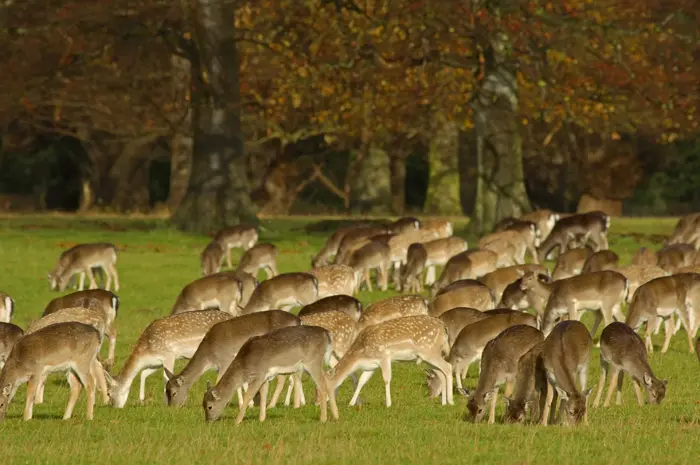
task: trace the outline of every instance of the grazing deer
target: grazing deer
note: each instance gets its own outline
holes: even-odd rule
[[[136,376],[141,372],[139,398],[142,403],[145,399],[145,379],[161,367],[167,368],[172,373],[175,361],[182,358],[189,359],[193,356],[203,338],[213,325],[231,318],[231,314],[217,310],[204,310],[181,313],[158,319],[149,324],[144,330],[133,348],[130,355],[119,374],[113,378],[108,373],[109,395],[112,405],[117,408],[123,408],[128,398],[131,386]]]
[[[13,299],[8,295],[0,292],[0,323],[9,323],[14,313],[15,303]]]
[[[445,238],[449,237],[453,235],[454,229],[452,224],[449,220],[435,219],[427,219],[422,222],[420,229],[424,231],[429,231],[434,233],[439,238]]]
[[[537,264],[526,264],[524,265],[516,265],[498,269],[491,272],[479,278],[479,281],[489,287],[493,293],[496,303],[502,300],[503,293],[507,286],[529,272],[549,274],[549,270],[545,266]]]
[[[318,282],[318,298],[321,299],[331,296],[342,295],[350,296],[354,293],[357,286],[355,274],[354,270],[350,266],[337,264],[327,265],[314,268],[307,272],[317,278]]]
[[[554,269],[552,273],[552,279],[555,281],[572,277],[581,274],[588,259],[594,254],[593,250],[587,247],[580,247],[571,249],[564,252],[559,255]]]
[[[348,295],[335,295],[323,298],[311,304],[305,306],[299,311],[298,316],[300,317],[317,313],[332,311],[339,311],[344,313],[350,317],[354,322],[359,322],[363,310],[363,306],[361,302],[355,298]]]
[[[287,311],[291,310],[295,306],[304,306],[312,303],[318,300],[318,281],[316,277],[308,273],[293,272],[295,273],[283,273],[260,283],[251,296],[249,301],[242,313],[245,314],[269,310],[269,309],[278,308]]]
[[[403,217],[398,219],[391,223],[388,227],[388,231],[393,234],[403,234],[421,229],[421,221],[414,217]]]
[[[393,319],[410,316],[428,314],[428,301],[420,295],[404,295],[391,297],[375,302],[366,308],[362,313],[358,322],[360,329],[361,329]]]
[[[569,242],[577,236],[584,235],[584,244],[590,240],[594,245],[593,249],[596,251],[608,248],[607,232],[610,225],[610,218],[607,214],[598,211],[572,215],[558,220],[550,233],[542,243],[539,249],[539,261],[544,262],[558,248],[560,253],[570,248]]]
[[[11,323],[4,322],[0,322],[0,369],[1,371],[14,346],[19,339],[21,339],[24,333],[21,328]]]
[[[667,272],[657,266],[637,265],[632,264],[614,269],[625,276],[630,284],[626,301],[630,303],[637,289],[643,284],[659,277],[668,276]]]
[[[334,261],[335,264],[348,264],[353,252],[354,252],[371,241],[369,240],[374,236],[386,234],[388,230],[384,227],[368,226],[367,227],[357,228],[345,234],[339,245]]]
[[[630,302],[625,323],[636,331],[646,321],[646,348],[649,353],[654,352],[651,337],[662,320],[664,321],[665,339],[660,353],[665,353],[668,349],[673,332],[671,316],[676,313],[686,328],[691,353],[693,349],[692,338],[694,334],[692,327],[696,320],[694,316],[696,304],[696,290],[700,279],[700,275],[691,273],[668,276],[653,279],[639,286]]]
[[[171,315],[192,311],[211,309],[215,308],[235,316],[239,314],[238,304],[241,299],[241,282],[231,273],[224,272],[203,277],[191,282],[182,289],[175,302],[171,311]]]
[[[694,264],[698,254],[694,247],[689,244],[671,244],[673,245],[668,245],[656,252],[657,260],[657,265],[661,268],[670,273],[674,273],[679,268],[692,265]]]
[[[548,381],[545,400],[541,418],[542,424],[546,426],[549,421],[549,415],[552,403],[556,403],[555,391],[561,401],[557,416],[561,419],[562,409],[565,413],[565,424],[578,424],[583,420],[584,424],[588,424],[587,415],[587,400],[592,388],[586,388],[589,361],[593,345],[592,339],[586,327],[581,322],[573,320],[559,322],[544,340],[542,352],[543,367]],[[580,388],[577,384],[577,378],[580,383]]]
[[[467,326],[478,321],[488,318],[490,315],[480,310],[467,307],[457,307],[443,313],[438,317],[445,325],[448,332],[448,341],[451,348],[462,329]]]
[[[432,285],[435,281],[435,266],[440,266],[445,265],[452,256],[467,250],[468,246],[464,239],[453,236],[437,239],[424,243],[423,246],[427,253],[427,257],[424,266],[427,269],[425,281],[425,285]]]
[[[206,276],[220,272],[222,263],[226,255],[227,251],[222,244],[216,241],[210,241],[200,255],[200,263],[202,276]]]
[[[7,360],[0,376],[0,420],[4,419],[7,407],[13,398],[18,387],[26,381],[28,384],[26,402],[23,419],[28,420],[32,419],[35,395],[40,379],[48,374],[58,372],[70,372],[70,387],[71,393],[63,419],[70,419],[82,387],[87,391],[87,420],[93,420],[95,397],[95,389],[93,369],[101,343],[100,333],[94,327],[76,322],[67,322],[48,326],[34,333],[23,336],[15,345]]]
[[[505,423],[522,423],[525,419],[525,414],[529,412],[532,420],[535,416],[535,410],[539,414],[543,409],[543,404],[546,397],[547,381],[544,369],[542,354],[544,345],[542,341],[533,346],[519,358],[515,378],[515,385],[511,399],[507,395],[504,399],[506,404]],[[536,400],[538,409],[534,408]]]
[[[370,276],[370,272],[373,268],[377,270],[377,280],[381,290],[386,291],[388,288],[388,271],[390,264],[390,257],[389,246],[385,243],[378,241],[372,241],[353,252],[348,263],[354,271],[358,292],[363,282],[367,284],[367,289],[372,293],[372,288]]]
[[[613,270],[617,268],[619,263],[619,256],[614,252],[610,250],[601,250],[592,254],[586,261],[581,272],[581,274],[599,271],[609,270]]]
[[[496,254],[497,258],[496,266],[499,268],[524,263],[525,245],[521,243],[515,232],[511,231],[505,231],[497,234],[513,233],[513,237],[504,237],[502,236],[495,240],[491,240],[487,243],[480,243],[480,248],[484,250],[491,250]]]
[[[426,247],[420,243],[415,243],[410,245],[408,249],[406,263],[401,272],[400,282],[396,290],[419,293],[423,291],[423,281],[420,276],[425,268],[428,257],[428,253]]]
[[[307,326],[306,325],[281,328],[263,335],[253,337],[244,343],[226,371],[214,387],[209,386],[204,395],[203,406],[206,421],[211,422],[218,419],[234,393],[244,384],[249,385],[239,409],[235,424],[241,424],[247,408],[254,395],[260,391],[260,409],[259,420],[264,421],[266,417],[266,403],[269,380],[276,376],[291,374],[296,375],[304,369],[310,374],[321,394],[321,409],[320,422],[327,421],[327,403],[330,399],[332,417],[339,419],[334,390],[329,385],[329,381],[323,367],[329,360],[332,352],[331,337],[328,331],[317,326]],[[301,390],[296,390],[295,404],[297,405]]]
[[[237,317],[216,323],[207,331],[192,357],[182,371],[175,376],[167,367],[163,367],[167,379],[166,388],[167,405],[180,407],[184,404],[189,390],[203,374],[212,368],[218,372],[217,383],[226,371],[243,344],[252,337],[264,334],[282,327],[297,326],[301,325],[301,320],[293,314],[279,310],[271,310]],[[243,401],[240,389],[238,395],[239,403]],[[279,394],[273,398],[275,401]]]
[[[536,308],[535,303],[530,302],[527,293],[523,290],[521,285],[522,281],[522,277],[507,285],[502,294],[501,299],[498,304],[498,307],[516,310],[526,310],[532,307]],[[542,307],[547,303],[542,303]]]
[[[399,289],[401,285],[402,266],[406,266],[408,257],[408,248],[413,244],[420,244],[434,240],[438,238],[438,232],[431,230],[418,229],[419,230],[402,233],[389,238],[388,242],[390,258],[393,268],[393,273],[392,280],[395,289]]]
[[[525,325],[516,325],[508,328],[500,333],[484,347],[481,362],[481,371],[476,389],[471,395],[467,404],[467,409],[471,417],[475,422],[479,422],[483,417],[485,404],[490,401],[489,424],[495,423],[495,410],[499,386],[506,383],[506,397],[510,395],[517,371],[519,358],[535,345],[543,341],[544,337],[541,331],[531,326]]]
[[[613,322],[604,329],[601,335],[600,346],[601,375],[593,407],[598,408],[608,371],[611,365],[612,370],[608,392],[603,407],[609,407],[613,391],[616,384],[618,390],[616,402],[619,406],[622,402],[622,388],[624,372],[628,373],[632,378],[639,405],[644,405],[642,385],[646,388],[650,404],[659,404],[665,396],[667,381],[656,378],[648,362],[647,353],[644,342],[627,324],[620,322]]]
[[[228,268],[232,268],[231,254],[231,250],[235,248],[241,248],[247,250],[253,247],[258,242],[258,233],[255,227],[248,225],[236,225],[238,226],[227,227],[217,232],[212,240],[219,243],[225,251],[226,257],[226,261]]]
[[[544,334],[548,335],[558,318],[566,314],[570,320],[578,320],[580,310],[596,311],[596,318],[590,335],[595,335],[602,319],[607,324],[613,321],[613,316],[619,321],[625,318],[621,310],[621,305],[626,299],[629,284],[623,274],[610,270],[606,271],[594,272],[552,282],[546,275],[530,273],[522,277],[521,288],[528,294],[528,298],[535,306]],[[543,308],[542,303],[547,303]]]
[[[538,263],[537,247],[541,244],[541,234],[536,224],[530,221],[514,220],[507,225],[502,231],[493,233],[480,241],[480,247],[484,248],[488,248],[488,241],[505,239],[513,242],[518,252],[514,257],[515,263],[523,264],[525,261],[525,255],[529,252],[534,264]],[[492,240],[487,240],[490,236]]]
[[[518,219],[525,221],[530,221],[536,224],[542,241],[547,238],[557,222],[561,219],[559,214],[547,209],[541,209],[521,215]]]
[[[365,223],[360,222],[336,229],[334,233],[327,239],[322,248],[311,260],[311,264],[312,268],[315,268],[327,265],[331,263],[331,258],[337,254],[341,241],[348,232],[369,226]]]
[[[652,250],[645,247],[641,247],[635,254],[632,259],[631,262],[632,265],[657,266],[657,258],[656,253]]]
[[[85,275],[89,280],[89,288],[94,289],[98,287],[92,271],[93,268],[102,268],[106,275],[106,290],[110,289],[112,279],[114,279],[114,290],[119,291],[119,281],[116,268],[117,254],[117,248],[111,243],[89,243],[77,245],[63,252],[60,256],[55,267],[48,275],[49,284],[51,290],[63,292],[74,274],[80,273],[79,290],[83,290],[85,282]]]
[[[700,249],[700,213],[693,213],[680,218],[667,242],[668,245],[677,244],[692,244],[696,249]]]
[[[351,406],[356,404],[361,389],[369,380],[377,368],[381,369],[385,385],[385,401],[387,408],[392,405],[390,387],[392,374],[391,365],[392,361],[405,361],[422,360],[436,369],[442,384],[448,388],[442,392],[442,405],[453,404],[451,366],[443,358],[449,351],[447,330],[441,320],[425,315],[416,315],[394,319],[364,328],[357,336],[354,342],[333,370],[330,387],[334,389],[341,385],[345,379],[357,370],[362,371],[350,402]]]
[[[498,261],[498,255],[494,252],[489,250],[473,249],[475,250],[465,251],[450,258],[443,269],[439,278],[433,286],[433,296],[441,289],[459,280],[466,279],[476,279],[485,275],[497,269]]]
[[[278,250],[275,245],[268,243],[259,243],[245,251],[236,269],[238,271],[245,272],[257,278],[258,269],[264,269],[268,279],[277,275],[277,260]]]
[[[239,280],[241,287],[241,297],[238,306],[239,310],[242,310],[248,303],[254,291],[259,283],[257,279],[252,275],[248,273],[240,271],[235,271],[233,272],[226,272],[232,274],[235,278]]]
[[[433,300],[429,304],[428,314],[432,316],[438,317],[443,313],[453,308],[460,307],[468,307],[483,310],[494,308],[496,303],[492,291],[485,285],[475,280],[466,279],[453,282],[448,286],[440,290]]]

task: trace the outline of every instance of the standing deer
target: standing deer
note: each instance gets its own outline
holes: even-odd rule
[[[299,317],[316,313],[332,311],[339,311],[345,313],[355,322],[359,322],[362,312],[363,306],[361,302],[355,298],[348,295],[335,295],[323,298],[311,304],[304,306],[298,313]]]
[[[582,274],[587,273],[612,269],[612,270],[616,269],[619,263],[619,256],[614,252],[610,250],[600,250],[600,251],[593,253],[586,261],[581,272]]]
[[[485,285],[478,281],[469,279],[465,279],[454,282],[440,291],[429,304],[429,315],[438,317],[443,313],[453,308],[460,307],[468,307],[483,310],[494,308],[496,303],[492,291]]]
[[[556,281],[581,274],[588,259],[594,254],[593,250],[587,247],[576,247],[559,254],[555,267],[552,273],[552,279]]]
[[[366,284],[368,290],[372,292],[370,273],[372,269],[377,269],[377,280],[381,290],[386,291],[388,288],[388,270],[390,266],[390,254],[389,247],[386,243],[379,241],[372,241],[367,244],[354,251],[351,256],[348,264],[354,271],[358,292],[363,282]]]
[[[222,262],[226,256],[227,250],[222,245],[222,244],[216,241],[211,241],[200,254],[200,263],[202,276],[206,276],[220,272]]]
[[[340,245],[345,235],[354,230],[368,226],[366,223],[356,223],[345,227],[339,228],[329,237],[322,248],[317,255],[312,258],[311,262],[312,268],[316,268],[322,266],[330,264],[331,260],[330,259],[337,254]]]
[[[218,231],[214,237],[213,241],[219,243],[225,251],[227,265],[230,269],[232,267],[231,254],[231,250],[235,248],[242,248],[243,250],[247,250],[253,247],[258,242],[258,233],[255,227],[248,225],[236,225],[238,226],[228,227]]]
[[[594,251],[608,249],[607,232],[610,226],[610,217],[606,214],[599,211],[585,213],[572,215],[558,220],[549,235],[541,244],[539,250],[539,261],[543,263],[558,248],[560,253],[570,248],[573,248],[569,246],[570,241],[580,235],[584,237],[584,244],[590,240],[594,245]]]
[[[516,265],[498,269],[491,272],[479,278],[479,281],[489,287],[493,293],[496,302],[500,301],[507,286],[529,272],[549,274],[549,270],[545,266],[537,264],[527,264],[523,265]]]
[[[89,280],[89,288],[94,289],[98,287],[92,271],[93,268],[102,268],[107,276],[106,289],[109,290],[113,278],[115,291],[119,291],[119,281],[116,268],[117,254],[117,249],[112,243],[89,243],[77,245],[63,252],[60,256],[55,267],[48,275],[50,290],[61,291],[65,290],[73,274],[80,274],[79,290],[83,290],[85,282],[85,275]]]
[[[387,321],[393,319],[416,315],[428,315],[428,303],[426,299],[418,295],[406,295],[404,296],[396,296],[388,298],[375,302],[366,308],[362,313],[358,321],[360,329]]]
[[[546,397],[547,381],[544,369],[542,354],[544,344],[541,342],[536,344],[528,351],[520,357],[515,378],[515,385],[512,398],[505,397],[506,407],[505,422],[510,423],[520,423],[524,421],[526,412],[530,412],[531,418],[535,418],[535,410],[539,415],[542,411],[544,402]],[[533,408],[537,401],[538,409]]]
[[[441,289],[456,281],[464,279],[476,279],[485,275],[497,269],[498,265],[498,256],[496,252],[489,250],[475,249],[463,252],[450,258],[443,269],[439,278],[433,287],[433,296]]]
[[[318,281],[316,277],[308,273],[293,272],[295,273],[283,273],[260,283],[254,291],[242,313],[246,314],[274,309],[280,309],[288,311],[295,306],[302,306],[310,304],[318,300]]]

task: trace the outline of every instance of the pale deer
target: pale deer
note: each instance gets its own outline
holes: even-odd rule
[[[219,243],[225,251],[227,267],[232,268],[231,254],[231,250],[235,248],[241,248],[247,250],[253,247],[258,242],[258,231],[254,226],[246,225],[236,225],[238,226],[227,227],[217,232],[212,240]]]
[[[580,247],[571,249],[564,252],[559,255],[554,269],[552,273],[552,279],[556,281],[557,280],[569,278],[581,274],[588,258],[594,254],[593,250],[587,247]]]
[[[251,337],[264,334],[282,327],[297,326],[301,325],[301,320],[293,314],[279,310],[270,310],[237,317],[214,324],[207,332],[192,357],[184,368],[177,374],[173,374],[167,367],[163,367],[167,379],[166,388],[167,405],[180,407],[184,404],[189,390],[207,371],[213,369],[218,373],[217,382],[219,381],[244,343]],[[239,390],[238,395],[239,404],[242,401],[242,394]]]
[[[334,264],[348,264],[353,252],[370,242],[371,237],[388,233],[386,227],[376,226],[366,226],[368,227],[357,228],[346,233],[340,243],[334,259]]]
[[[14,313],[15,303],[13,299],[8,295],[0,292],[0,323],[9,323]]]
[[[344,236],[349,232],[367,226],[367,223],[356,223],[338,229],[329,237],[320,251],[311,259],[311,266],[315,268],[326,265],[331,264],[331,258],[337,254],[339,246]]]
[[[480,247],[484,248],[488,248],[487,244],[493,240],[505,239],[515,242],[518,252],[514,258],[516,263],[523,264],[525,261],[525,257],[528,251],[533,261],[536,265],[538,262],[537,248],[540,244],[541,240],[541,234],[535,222],[520,220],[513,220],[500,232],[496,232],[483,238],[480,242]]]
[[[423,285],[422,274],[425,269],[428,258],[428,253],[424,244],[418,243],[414,243],[409,246],[405,265],[401,271],[400,282],[396,289],[405,292],[412,292],[419,293],[423,291]]]
[[[140,382],[139,399],[142,403],[145,399],[145,386],[146,378],[162,367],[167,368],[172,373],[175,361],[183,358],[188,359],[193,356],[203,338],[213,325],[232,318],[231,314],[217,310],[204,310],[181,313],[158,319],[149,324],[141,334],[119,374],[113,378],[108,375],[110,401],[115,408],[123,408],[128,398],[131,386],[136,376],[140,373]],[[164,376],[166,383],[168,378]]]
[[[489,317],[490,315],[480,310],[467,307],[457,307],[443,313],[438,317],[446,326],[448,333],[448,341],[451,348],[457,337],[463,328],[471,324]]]
[[[542,209],[524,214],[519,217],[519,220],[530,221],[536,224],[540,233],[541,241],[545,240],[549,235],[556,223],[561,218],[559,214],[547,209]]]
[[[504,291],[508,285],[517,280],[527,273],[530,272],[549,274],[549,270],[545,266],[537,264],[527,264],[523,265],[516,265],[497,269],[479,278],[479,281],[489,287],[493,293],[496,302],[500,302]]]
[[[453,224],[448,220],[440,219],[427,219],[422,221],[420,229],[424,231],[429,231],[435,233],[437,236],[437,238],[446,238],[452,236],[454,232]]]
[[[573,320],[559,322],[544,340],[542,352],[543,366],[547,380],[546,396],[541,417],[541,423],[546,426],[549,421],[549,414],[554,402],[556,410],[556,397],[561,398],[558,414],[558,419],[565,412],[564,423],[571,425],[581,423],[588,424],[587,413],[587,399],[592,389],[586,387],[589,362],[593,346],[593,342],[589,332],[583,323]]]
[[[401,217],[388,225],[388,231],[393,234],[404,234],[408,232],[419,230],[421,227],[421,221],[414,217]]]
[[[622,303],[626,300],[628,289],[628,282],[624,275],[612,270],[594,272],[552,282],[546,275],[530,273],[524,276],[521,282],[521,287],[528,294],[528,298],[535,306],[544,334],[548,335],[559,318],[565,315],[571,320],[579,320],[581,310],[596,311],[595,321],[591,330],[591,335],[595,335],[602,320],[607,325],[613,321],[613,317],[620,321],[625,318],[621,310]],[[542,303],[547,303],[543,308]]]
[[[656,378],[649,364],[644,341],[627,324],[620,322],[613,322],[602,331],[600,342],[600,352],[601,374],[596,397],[593,405],[594,409],[599,406],[603,389],[608,371],[612,368],[609,387],[603,407],[609,407],[615,385],[617,388],[617,397],[616,402],[619,406],[622,402],[622,393],[623,377],[625,372],[631,376],[639,405],[644,405],[642,386],[647,390],[648,400],[650,404],[659,404],[665,396],[667,381]]]
[[[650,249],[645,247],[641,247],[635,254],[632,259],[630,263],[634,265],[653,266],[657,266],[658,259],[655,252]]]
[[[432,316],[438,317],[443,313],[453,308],[460,307],[468,307],[483,310],[494,308],[496,303],[492,291],[485,285],[475,280],[465,279],[457,281],[442,289],[438,293],[430,303],[428,313]]]
[[[497,268],[511,266],[517,264],[524,264],[524,258],[526,250],[526,246],[520,239],[519,235],[513,231],[505,231],[498,233],[493,233],[500,235],[496,238],[487,237],[488,242],[480,242],[479,247],[483,250],[489,250],[493,252],[497,255],[497,260],[496,264]]]
[[[362,303],[357,299],[348,295],[335,295],[323,298],[311,304],[304,306],[298,313],[299,317],[316,313],[331,311],[339,311],[345,313],[355,322],[359,322],[363,309]]]
[[[244,252],[236,268],[237,271],[245,272],[257,278],[259,269],[264,269],[266,274],[267,279],[271,278],[278,275],[277,266],[277,260],[278,250],[275,245],[268,243],[258,243]]]
[[[283,273],[260,283],[254,291],[242,313],[245,314],[268,310],[273,308],[289,311],[295,306],[304,306],[312,303],[318,300],[318,281],[316,277],[308,273],[295,272],[291,273]]]
[[[1,371],[16,342],[23,336],[24,332],[20,327],[8,322],[0,322],[0,369]]]
[[[420,244],[434,240],[438,238],[438,233],[433,230],[428,230],[420,229],[415,231],[410,231],[390,237],[388,241],[390,258],[393,268],[393,272],[392,281],[395,289],[400,289],[402,266],[407,265],[408,249],[412,244]]]
[[[222,263],[226,255],[227,251],[222,244],[216,241],[210,241],[200,255],[201,276],[206,276],[220,272]]]
[[[71,394],[63,418],[70,419],[82,387],[87,391],[87,419],[92,420],[94,415],[95,389],[93,368],[101,343],[100,333],[94,327],[76,322],[68,322],[48,326],[34,333],[23,336],[14,346],[0,374],[0,420],[4,419],[7,407],[21,384],[28,382],[25,411],[22,419],[27,420],[32,418],[35,395],[40,379],[49,374],[59,372],[68,372],[72,374],[70,385]]]
[[[661,268],[670,273],[674,273],[678,268],[693,265],[699,254],[691,244],[672,244],[661,249],[656,252],[657,260],[657,265]]]
[[[420,295],[402,295],[388,298],[375,302],[364,309],[358,321],[360,329],[394,319],[402,317],[417,315],[428,315],[428,301]]]
[[[581,274],[599,271],[609,270],[613,270],[617,268],[619,263],[619,256],[614,252],[610,250],[601,250],[592,254],[586,261],[581,272]]]
[[[242,310],[248,303],[254,291],[259,283],[256,277],[248,273],[240,271],[236,271],[232,272],[226,272],[232,274],[235,278],[239,280],[241,287],[241,297],[238,306],[239,310]]]
[[[507,328],[486,344],[483,350],[481,361],[481,371],[476,389],[470,396],[466,407],[472,420],[479,422],[484,416],[486,402],[490,403],[488,424],[495,424],[495,410],[499,388],[502,384],[506,384],[506,397],[511,394],[517,372],[519,359],[535,345],[543,341],[544,337],[541,331],[531,326],[525,325],[517,325]]]
[[[191,282],[183,288],[176,299],[171,311],[171,315],[192,311],[211,309],[218,309],[234,316],[239,314],[238,304],[241,299],[241,282],[231,273],[223,272],[203,277]]]
[[[341,385],[345,379],[357,370],[362,371],[350,402],[351,406],[356,404],[361,389],[369,381],[377,367],[381,370],[385,386],[385,403],[388,408],[392,405],[390,385],[392,376],[391,362],[396,361],[406,361],[421,360],[436,369],[443,385],[448,387],[442,391],[442,405],[453,404],[451,366],[442,358],[449,352],[448,335],[444,324],[439,319],[424,315],[416,315],[389,320],[376,325],[366,327],[359,333],[351,346],[333,370],[330,387],[334,389]]]
[[[309,373],[321,393],[321,422],[327,421],[327,404],[330,399],[332,417],[338,419],[338,413],[334,391],[324,370],[324,364],[328,364],[332,351],[331,337],[328,331],[317,326],[307,326],[306,325],[281,328],[263,335],[252,337],[242,346],[226,371],[214,387],[209,386],[203,397],[203,408],[206,421],[210,422],[218,419],[235,392],[244,384],[249,384],[241,405],[235,423],[241,424],[247,408],[254,395],[260,392],[260,407],[259,420],[264,421],[266,417],[266,404],[269,381],[274,377],[282,375],[296,375],[303,370]],[[296,390],[296,398],[300,396],[301,390]]]
[[[467,243],[464,239],[453,236],[442,238],[423,243],[423,246],[427,253],[426,260],[424,266],[427,270],[425,280],[425,285],[432,285],[436,279],[435,267],[445,265],[451,257],[462,252],[466,251],[468,247]]]
[[[610,226],[610,217],[606,214],[599,211],[591,212],[572,215],[558,220],[550,233],[547,237],[541,244],[539,250],[539,261],[544,262],[558,248],[560,253],[570,248],[569,242],[578,235],[584,235],[584,242],[592,241],[593,245],[593,250],[596,251],[609,248],[608,245],[607,232]]]
[[[354,270],[350,266],[337,264],[332,264],[318,267],[311,269],[308,273],[316,277],[318,281],[318,298],[321,299],[331,296],[342,295],[350,296],[354,293],[357,286],[355,274]]]
[[[505,396],[506,410],[504,419],[506,423],[521,423],[525,420],[525,416],[529,411],[531,420],[535,418],[542,412],[547,390],[547,381],[543,365],[542,351],[544,346],[544,342],[539,342],[522,355],[518,361],[512,398]]]
[[[464,279],[476,279],[485,275],[497,269],[498,261],[498,257],[497,253],[490,250],[473,249],[473,250],[463,252],[450,258],[443,269],[439,278],[433,286],[433,296],[441,289],[456,281]]]
[[[48,275],[50,290],[64,291],[68,285],[71,277],[75,274],[80,273],[79,290],[83,290],[85,282],[85,275],[89,280],[89,288],[94,289],[98,287],[93,274],[93,268],[102,268],[106,275],[106,289],[109,290],[113,278],[115,291],[119,291],[119,281],[116,268],[117,256],[117,248],[111,243],[88,243],[77,245],[63,252],[60,256],[55,267]]]
[[[377,281],[381,290],[386,291],[388,288],[388,271],[391,264],[389,246],[385,243],[378,241],[371,241],[353,252],[347,264],[354,270],[357,291],[360,290],[362,283],[366,284],[368,290],[372,293],[372,287],[370,273],[373,269],[377,269]]]

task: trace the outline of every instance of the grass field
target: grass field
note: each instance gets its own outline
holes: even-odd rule
[[[700,366],[695,355],[688,352],[685,334],[677,334],[667,355],[656,352],[649,358],[657,376],[669,380],[667,396],[662,405],[639,407],[627,377],[624,405],[590,411],[588,428],[472,424],[460,420],[467,401],[456,394],[456,406],[441,407],[438,400],[428,399],[423,369],[415,364],[395,364],[392,385],[393,407],[385,408],[381,376],[375,375],[363,391],[363,406],[348,408],[352,382],[346,381],[339,393],[340,422],[318,423],[319,408],[312,405],[296,410],[279,407],[268,411],[268,419],[261,425],[257,420],[257,408],[249,408],[246,421],[237,428],[232,424],[237,407],[230,405],[224,417],[214,424],[205,424],[201,404],[206,379],[214,380],[214,372],[198,382],[181,410],[163,405],[163,382],[160,374],[149,377],[145,405],[138,405],[137,382],[123,411],[98,403],[93,422],[84,421],[86,396],[82,395],[72,420],[60,421],[69,392],[63,376],[54,375],[46,388],[45,403],[35,407],[33,421],[22,422],[25,387],[21,387],[0,427],[0,448],[3,464],[26,463],[111,463],[148,464],[225,463],[336,464],[441,463],[528,464],[532,463],[579,464],[697,463],[700,456]],[[82,241],[113,241],[121,250],[118,263],[121,285],[116,368],[120,369],[141,331],[154,319],[167,315],[181,287],[199,276],[198,255],[208,238],[185,235],[169,229],[163,220],[35,216],[0,219],[0,289],[16,298],[15,323],[25,327],[40,315],[46,303],[58,294],[49,291],[46,276],[62,250]],[[305,270],[329,233],[307,233],[308,219],[265,220],[261,241],[271,241],[280,247],[279,266],[281,272]],[[611,246],[626,264],[639,246],[660,248],[660,236],[671,232],[676,219],[615,219],[610,236]],[[590,363],[589,383],[595,387],[600,373],[597,348]],[[359,296],[365,305],[391,293],[363,293]],[[476,369],[473,365],[466,386],[476,385]],[[306,399],[312,399],[313,383],[306,381]],[[465,224],[457,224],[457,234],[461,235]],[[503,404],[499,401],[497,417],[503,412]],[[662,334],[654,342],[660,345]]]

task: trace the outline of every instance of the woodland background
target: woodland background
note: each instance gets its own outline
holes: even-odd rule
[[[540,206],[566,212],[600,207],[615,215],[672,215],[700,209],[700,2],[694,0],[105,0],[3,0],[0,5],[0,210],[49,210],[172,213],[172,222],[182,230],[208,232],[224,225],[256,221],[258,215],[353,213],[467,215],[479,231],[489,230],[497,220]]]

